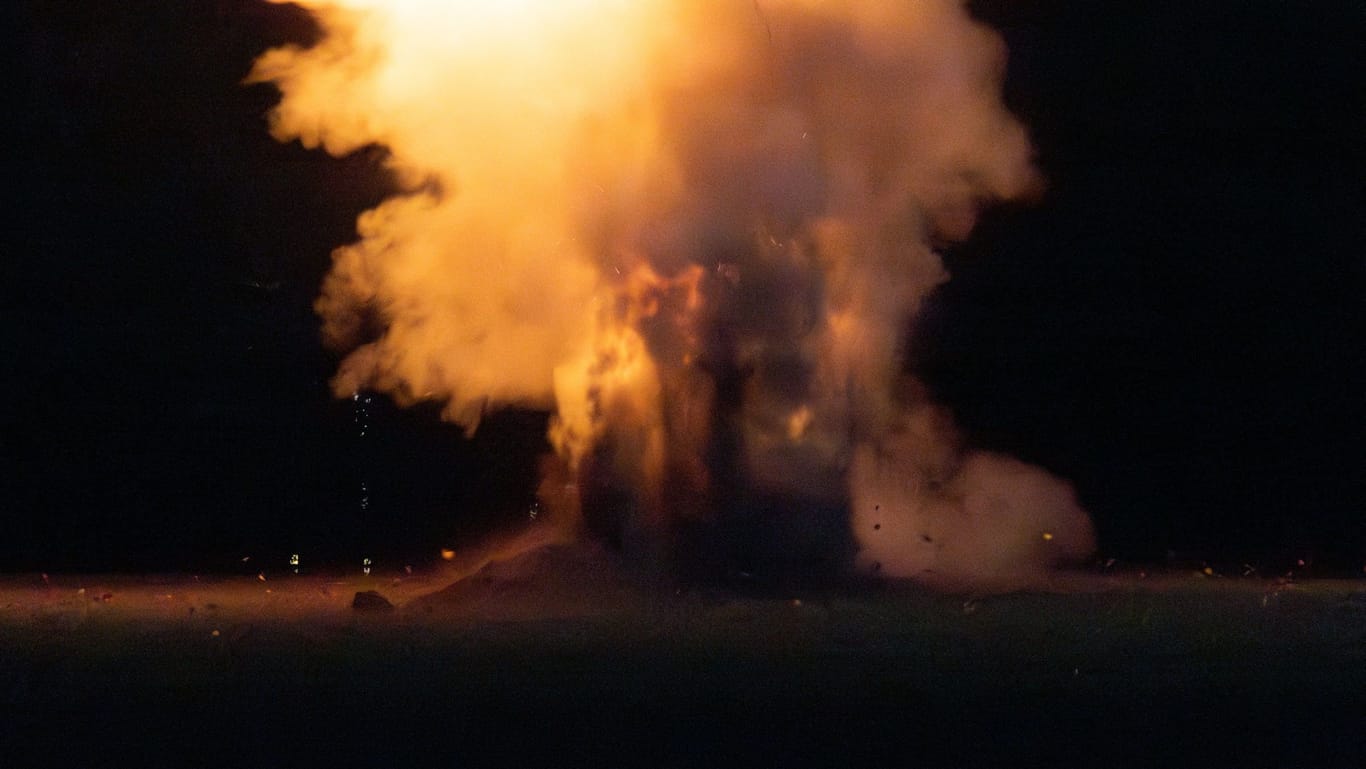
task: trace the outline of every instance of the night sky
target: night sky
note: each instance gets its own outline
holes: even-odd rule
[[[0,570],[247,570],[301,553],[308,564],[429,563],[441,548],[524,518],[533,499],[545,414],[515,413],[492,418],[471,441],[438,420],[435,408],[397,409],[378,395],[365,404],[332,400],[326,382],[338,361],[322,347],[311,305],[333,248],[354,239],[354,218],[389,189],[378,147],[339,160],[271,140],[264,118],[277,96],[270,86],[240,86],[255,56],[272,45],[310,39],[311,25],[298,9],[242,0],[85,3],[20,2],[9,7],[19,61],[8,106],[10,212],[5,253],[6,362],[0,401]],[[1038,203],[993,211],[970,241],[945,252],[953,277],[926,306],[909,363],[954,412],[975,446],[1009,451],[1072,480],[1098,525],[1104,558],[1274,564],[1309,557],[1326,570],[1357,570],[1366,562],[1366,249],[1361,235],[1366,174],[1366,9],[1360,2],[1101,3],[992,0],[971,7],[1006,38],[1011,54],[1004,98],[1030,128],[1050,188]]]

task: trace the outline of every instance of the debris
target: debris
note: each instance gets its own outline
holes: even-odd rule
[[[358,591],[353,598],[352,608],[361,611],[391,611],[395,608],[393,604],[375,590]]]

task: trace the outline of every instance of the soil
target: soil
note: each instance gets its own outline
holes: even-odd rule
[[[596,555],[554,549],[486,567],[452,585],[450,575],[265,575],[261,578],[41,576],[0,577],[0,743],[4,766],[597,766],[950,766],[954,767],[1105,766],[1366,767],[1366,581],[1228,579],[1194,572],[1064,578],[1046,589],[987,597],[936,595],[899,583],[783,592],[772,589],[645,587]],[[397,606],[392,612],[353,609],[355,594],[370,589]]]

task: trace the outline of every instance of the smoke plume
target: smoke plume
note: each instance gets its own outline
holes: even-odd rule
[[[439,400],[447,418],[471,431],[490,409],[522,407],[549,410],[555,461],[548,462],[541,495],[562,521],[594,525],[641,559],[678,559],[678,530],[724,517],[737,499],[760,499],[802,521],[803,509],[839,510],[858,548],[858,567],[947,586],[1012,585],[1091,552],[1092,528],[1066,483],[1013,459],[961,447],[949,417],[905,371],[904,352],[920,302],[948,276],[932,244],[967,238],[982,206],[1039,190],[1026,131],[999,102],[1005,47],[954,0],[509,0],[499,3],[426,0],[306,0],[324,33],[316,46],[275,49],[260,57],[251,78],[277,84],[283,97],[272,117],[273,135],[340,155],[377,142],[405,191],[359,218],[359,241],[337,249],[317,305],[327,343],[348,353],[333,383],[338,396],[371,387],[403,401]]]

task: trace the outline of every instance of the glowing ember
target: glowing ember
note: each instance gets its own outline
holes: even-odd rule
[[[275,137],[341,154],[374,142],[390,149],[389,165],[408,190],[360,217],[358,242],[337,250],[318,305],[328,343],[349,352],[333,384],[341,398],[366,389],[445,403],[445,417],[473,431],[486,411],[511,405],[553,410],[550,440],[558,455],[542,484],[546,516],[574,530],[586,505],[579,488],[613,488],[628,549],[654,554],[678,520],[713,518],[740,494],[846,504],[865,561],[887,574],[955,584],[1016,579],[1093,549],[1091,526],[1065,483],[1014,460],[966,451],[945,416],[903,371],[902,351],[920,300],[947,276],[930,242],[966,238],[982,202],[1028,195],[1039,187],[1025,131],[998,102],[1004,46],[955,2],[640,0],[524,0],[500,3],[399,0],[307,0],[325,33],[316,47],[275,49],[261,57],[251,78],[276,83],[284,95],[271,124]]]

